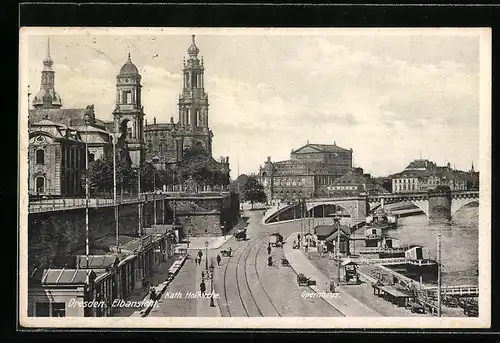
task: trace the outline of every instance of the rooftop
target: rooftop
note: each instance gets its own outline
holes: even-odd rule
[[[42,275],[40,282],[43,285],[82,285],[88,283],[89,279],[95,278],[96,274],[92,270],[78,269],[52,269],[44,269]]]

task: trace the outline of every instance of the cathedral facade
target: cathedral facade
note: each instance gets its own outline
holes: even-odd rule
[[[204,90],[204,67],[203,58],[198,58],[199,50],[192,35],[192,43],[188,49],[188,59],[183,62],[183,84],[178,103],[178,120],[176,124],[171,117],[170,123],[155,123],[147,125],[142,100],[142,78],[130,55],[120,70],[116,78],[116,98],[112,121],[104,121],[97,118],[94,109],[94,105],[89,105],[84,108],[64,108],[62,99],[55,89],[55,73],[52,67],[54,63],[50,55],[50,40],[47,41],[47,56],[43,61],[40,89],[33,99],[28,118],[30,140],[29,149],[29,195],[79,196],[83,194],[84,190],[81,184],[82,172],[85,168],[87,149],[88,163],[101,158],[113,157],[113,143],[120,159],[125,159],[135,168],[145,162],[153,162],[156,166],[165,167],[174,165],[181,161],[184,150],[194,147],[205,150],[219,170],[229,174],[229,159],[223,156],[217,161],[212,158],[212,142],[213,134],[209,127],[208,106],[208,96]]]
[[[188,60],[184,59],[182,71],[183,75],[182,89],[178,101],[178,118],[176,123],[172,116],[169,123],[157,123],[156,118],[153,119],[153,123],[145,124],[144,133],[146,148],[146,160],[158,163],[165,166],[173,165],[181,161],[183,153],[186,149],[193,148],[204,149],[212,159],[212,145],[213,133],[209,126],[209,108],[208,95],[204,89],[205,79],[203,58],[199,59],[198,55],[200,51],[196,44],[194,34],[188,50]],[[221,157],[218,161],[213,160],[222,171],[229,172],[229,161],[227,157]]]

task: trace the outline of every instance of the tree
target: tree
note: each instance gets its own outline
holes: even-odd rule
[[[185,151],[182,160],[179,164],[178,169],[175,174],[179,176],[181,183],[191,178],[198,184],[203,185],[208,185],[212,186],[217,185],[229,185],[229,173],[224,171],[220,170],[218,163],[216,163],[206,151],[196,146]]]
[[[162,186],[156,182],[158,182],[158,172],[155,166],[151,163],[146,162],[142,164],[141,171],[141,191],[154,191],[154,187],[158,188]]]
[[[242,193],[243,190],[247,181],[248,177],[246,174],[240,174],[236,179],[231,182],[230,189],[231,189],[237,192]],[[243,194],[240,194],[240,198],[241,196]]]
[[[255,202],[259,202],[263,203],[266,202],[267,198],[263,185],[258,181],[257,177],[253,176],[249,176],[244,186],[243,193],[245,201],[250,201],[253,209],[253,205]]]
[[[93,161],[89,165],[88,176],[91,189],[101,192],[113,192],[113,158],[104,158]],[[131,189],[136,187],[137,183],[137,173],[127,161],[123,161],[119,159],[116,162],[116,179],[117,189],[130,191]]]

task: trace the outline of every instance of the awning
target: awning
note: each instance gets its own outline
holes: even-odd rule
[[[318,239],[320,240],[324,240],[334,232],[336,231],[336,230],[335,226],[331,225],[319,225],[314,228],[314,232]]]
[[[341,266],[344,266],[352,264],[356,265],[358,264],[354,261],[350,259],[348,259],[344,260],[341,264]]]
[[[132,254],[127,256],[123,259],[122,259],[118,265],[118,267],[122,266],[123,265],[129,261],[133,260],[136,256],[135,254]]]
[[[336,241],[338,238],[338,233],[339,231],[336,231],[325,239],[325,241],[329,242]],[[348,238],[348,234],[347,236],[343,231],[340,231],[340,236],[342,238]]]

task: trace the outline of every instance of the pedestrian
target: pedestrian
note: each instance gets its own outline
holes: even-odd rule
[[[216,259],[217,261],[218,266],[220,266],[221,258],[219,254],[218,254]]]
[[[205,277],[205,275],[204,270],[203,272],[202,270],[201,277],[203,281]]]
[[[269,245],[267,249],[268,255],[272,254],[271,253],[271,248]]]
[[[269,256],[268,259],[268,266],[272,266],[273,262],[272,261],[272,256]]]
[[[199,249],[198,256],[201,261],[203,254],[201,250],[200,250]]]
[[[197,257],[195,257],[195,264],[198,265],[199,265],[199,258]]]
[[[156,292],[155,287],[151,286],[150,290],[149,294],[150,292],[150,300],[155,301],[156,299]]]
[[[200,284],[200,291],[202,295],[205,295],[206,290],[206,286],[203,280],[202,281]]]

